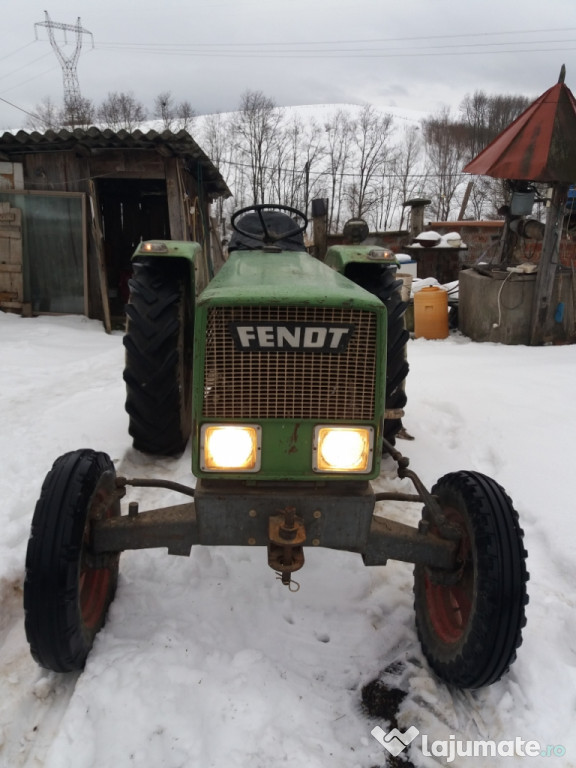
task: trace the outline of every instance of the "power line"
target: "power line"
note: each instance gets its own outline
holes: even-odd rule
[[[574,47],[552,47],[576,42],[572,37],[553,40],[542,40],[542,34],[575,32],[576,27],[554,28],[432,35],[418,35],[394,37],[306,41],[240,42],[149,43],[103,42],[99,47],[104,50],[122,50],[126,52],[168,56],[235,58],[292,59],[371,58],[385,59],[396,58],[419,58],[447,56],[511,54],[573,51]],[[351,48],[357,46],[415,42],[438,41],[456,41],[444,44],[429,44],[410,50],[391,48],[384,50],[363,47]],[[540,36],[535,40],[502,40],[503,37],[533,35]],[[483,42],[471,42],[488,37],[501,39]],[[525,48],[534,45],[546,47]],[[349,46],[341,49],[333,46]]]
[[[128,45],[132,46],[159,47],[214,47],[218,46],[235,47],[248,47],[256,45],[264,47],[295,45],[323,45],[346,44],[404,42],[444,39],[455,39],[477,37],[531,34],[538,34],[576,31],[576,27],[563,27],[561,28],[518,30],[437,35],[360,39],[321,41],[292,41],[260,42],[256,41],[240,43],[222,42],[198,43],[135,43],[103,42],[102,45],[119,46]]]
[[[181,45],[177,44],[168,48],[163,45],[152,44],[148,47],[142,47],[146,44],[108,44],[104,43],[100,46],[109,49],[124,49],[145,52],[156,51],[169,54],[172,50],[175,54],[201,52],[205,51],[208,46],[204,44]],[[461,43],[445,45],[437,45],[425,46],[426,50],[464,48],[468,49],[515,45],[527,45],[542,44],[542,40],[531,40],[516,43],[511,41],[501,42],[475,43]],[[380,48],[332,48],[327,53],[346,53],[380,51]],[[326,51],[321,51],[301,49],[286,49],[275,53],[283,54],[288,53],[315,53],[321,56],[325,55]],[[217,46],[227,45],[229,51],[234,52],[234,44],[214,44],[215,49],[207,52],[220,55],[222,49]],[[572,38],[565,38],[560,40],[551,40],[543,41],[548,44],[574,43],[576,39]],[[255,48],[248,53],[262,53],[268,56],[268,53]],[[306,46],[310,43],[302,43],[301,45]],[[242,49],[237,52],[242,53]],[[400,49],[391,49],[395,51]]]
[[[46,122],[42,117],[34,113],[32,113],[5,99],[0,96],[0,101],[1,101],[18,110],[34,118],[43,121],[41,122]]]
[[[7,88],[2,89],[1,93],[7,93],[16,89],[29,82],[52,72],[55,71],[59,67],[53,67],[53,68],[46,70],[35,75],[11,86]]]
[[[246,52],[204,51],[173,51],[143,48],[138,50],[123,47],[115,48],[108,46],[101,46],[100,50],[126,50],[133,53],[145,53],[153,55],[197,57],[204,58],[217,58],[296,59],[365,58],[385,59],[390,58],[418,58],[448,56],[494,55],[528,53],[551,52],[563,52],[576,50],[576,46],[560,48],[538,48],[477,51],[473,50],[442,52],[434,52],[416,51],[397,53],[384,52],[372,53],[349,51],[336,52],[300,51],[282,51],[266,52],[262,51]]]
[[[310,169],[309,174],[317,179],[322,177],[353,178],[358,178],[360,174],[358,173],[343,171],[335,171],[328,169],[318,171]],[[305,172],[304,169],[299,170],[291,168],[286,168],[270,166],[262,166],[260,170],[271,173],[274,172],[280,172],[289,176],[303,176]],[[412,173],[408,175],[412,179],[422,179],[443,178],[446,174],[426,172],[428,173]],[[235,168],[244,168],[252,170],[255,168],[248,163],[243,163],[232,160],[221,160],[221,166],[226,165]],[[403,175],[396,172],[376,174],[370,177],[374,180],[381,180],[395,178],[401,178]],[[455,172],[450,176],[470,179],[470,175],[462,172]]]
[[[12,51],[1,57],[0,56],[0,61],[2,61],[17,53],[18,53],[31,45],[33,45],[36,41],[34,40]]]
[[[41,60],[50,56],[50,54],[46,53],[39,57],[11,71],[4,74],[0,75],[0,80],[11,76],[33,64]]]

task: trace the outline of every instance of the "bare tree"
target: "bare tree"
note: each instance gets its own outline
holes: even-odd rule
[[[89,127],[94,124],[96,116],[96,108],[91,100],[83,97],[66,99],[64,105],[62,112],[62,125],[71,130],[77,129],[81,129],[85,130]]]
[[[467,95],[459,106],[462,122],[466,129],[466,161],[471,160],[480,152],[530,104],[526,97],[518,95],[503,95],[489,96],[484,91],[478,90],[471,95]],[[475,218],[489,216],[494,217],[498,208],[505,202],[505,189],[500,181],[485,177],[475,178],[469,202],[473,209]]]
[[[427,181],[427,177],[422,160],[422,139],[420,129],[416,126],[410,126],[404,130],[402,139],[395,160],[394,166],[396,201],[396,207],[399,212],[398,225],[399,230],[404,226],[404,218],[406,214],[406,209],[403,204],[414,197],[422,197]]]
[[[197,114],[190,104],[190,102],[185,100],[177,105],[175,109],[175,115],[178,121],[179,128],[182,130],[189,131],[192,129]]]
[[[232,156],[233,148],[229,139],[231,130],[230,121],[221,114],[214,114],[206,117],[203,122],[203,130],[200,138],[205,151],[224,178],[230,179],[237,169]],[[217,220],[222,224],[229,205],[220,197],[214,202]],[[236,176],[233,189],[241,189],[243,185]]]
[[[165,130],[171,130],[176,118],[175,110],[176,108],[172,94],[170,91],[164,91],[157,95],[154,101],[154,116],[162,121]]]
[[[86,129],[95,123],[96,110],[91,100],[82,97],[66,100],[63,106],[57,107],[49,97],[45,97],[35,108],[35,115],[27,118],[27,126],[35,130],[43,131],[50,130],[58,130],[64,128],[71,130],[78,129]]]
[[[43,132],[49,130],[57,130],[62,127],[62,110],[54,104],[49,96],[43,98],[41,102],[34,107],[34,114],[29,115],[26,121],[26,126],[32,130]]]
[[[353,127],[349,117],[343,110],[339,110],[324,124],[326,149],[328,188],[329,207],[328,218],[328,231],[338,231],[342,222],[344,185],[351,158],[352,131]]]
[[[530,104],[534,100],[522,95],[517,95],[504,94],[500,95],[491,96],[489,100],[489,113],[490,141],[519,116]]]
[[[460,210],[460,196],[469,177],[462,175],[462,169],[474,151],[512,120],[525,105],[524,97],[490,96],[478,92],[463,101],[459,116],[454,118],[447,109],[424,120],[420,130],[414,127],[405,131],[401,141],[393,143],[392,116],[383,115],[370,106],[364,107],[355,119],[343,110],[337,111],[319,126],[296,119],[287,120],[285,110],[280,110],[271,99],[260,92],[247,91],[241,98],[240,110],[229,123],[219,116],[204,120],[203,144],[233,189],[235,207],[271,200],[305,209],[312,196],[329,198],[329,232],[338,231],[348,215],[366,217],[374,228],[383,229],[398,223],[402,228],[406,211],[402,204],[412,197],[431,197],[433,216],[446,220]],[[483,178],[475,182],[469,204],[474,216],[494,216],[502,200],[502,184]],[[164,105],[170,114],[170,94],[165,94]],[[229,200],[221,210],[232,207]]]
[[[469,160],[474,157],[488,144],[491,139],[491,134],[489,126],[489,98],[485,92],[481,90],[477,90],[471,95],[466,95],[460,105],[459,110],[462,117],[462,121],[468,128],[468,146]]]
[[[467,127],[469,160],[473,158],[482,150],[522,112],[528,107],[530,102],[528,98],[520,95],[500,95],[490,96],[481,90],[477,90],[471,95],[466,95],[460,105],[459,110],[462,117],[462,123]]]
[[[303,191],[298,198],[303,209],[308,212],[308,207],[311,200],[320,194],[320,184],[318,170],[323,159],[325,158],[326,152],[323,142],[323,132],[321,127],[314,119],[306,126],[304,126],[300,136],[300,167],[304,169],[303,176],[304,186]]]
[[[432,200],[432,210],[439,220],[449,220],[458,189],[464,180],[461,170],[466,160],[468,151],[466,142],[467,132],[462,123],[452,119],[448,108],[443,108],[437,115],[426,119],[422,121],[422,128],[430,174],[429,179],[430,196]]]
[[[270,172],[270,198],[282,203],[307,212],[313,183],[320,169],[315,167],[322,153],[320,127],[313,121],[307,124],[297,117],[293,117],[278,133],[277,140],[272,149]]]
[[[298,137],[300,129],[299,125],[293,124],[278,132],[276,140],[270,150],[268,165],[268,181],[267,198],[281,204],[292,205],[295,192],[298,185],[296,180],[299,154]]]
[[[371,227],[377,231],[384,231],[390,228],[398,210],[403,211],[398,176],[398,166],[400,151],[399,147],[389,147],[385,163],[382,168],[382,175],[376,178],[374,186],[375,202],[367,217]]]
[[[109,92],[106,99],[102,103],[98,109],[98,117],[101,122],[110,128],[116,131],[124,129],[131,132],[137,128],[140,124],[146,120],[147,115],[143,104],[136,100],[132,93],[118,92]]]
[[[358,218],[365,218],[379,203],[379,191],[378,177],[384,174],[388,154],[390,150],[389,143],[393,119],[390,114],[382,115],[370,105],[366,105],[362,110],[359,116],[353,123],[352,144],[355,156],[355,180],[348,188],[348,198],[352,216]]]
[[[265,202],[269,178],[269,165],[274,150],[277,146],[279,131],[282,120],[282,113],[277,108],[273,100],[267,97],[261,91],[246,91],[241,97],[240,108],[235,125],[235,136],[239,144],[239,148],[243,155],[242,161],[248,166],[248,175],[251,197],[254,204]]]
[[[189,131],[192,127],[197,115],[188,100],[177,103],[170,91],[164,91],[157,96],[154,101],[154,117],[162,121],[163,129],[172,131],[177,128]]]

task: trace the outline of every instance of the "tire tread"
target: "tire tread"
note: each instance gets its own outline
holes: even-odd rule
[[[511,500],[502,487],[481,472],[461,471],[444,475],[432,489],[432,494],[444,499],[457,497],[464,500],[473,533],[472,548],[475,554],[477,575],[475,613],[470,617],[468,635],[450,651],[435,634],[428,618],[425,594],[423,566],[415,566],[415,603],[417,632],[425,655],[433,670],[446,682],[461,688],[479,688],[496,682],[506,673],[516,658],[518,648],[522,641],[522,629],[526,625],[525,608],[528,601],[526,586],[529,577],[526,567],[526,551],[523,544],[523,531]]]

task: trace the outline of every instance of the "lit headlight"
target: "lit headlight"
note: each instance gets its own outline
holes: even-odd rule
[[[200,450],[200,459],[201,469],[205,471],[223,471],[254,472],[260,470],[261,458],[261,427],[257,425],[203,425],[201,429]]]
[[[314,432],[313,467],[314,471],[323,472],[346,472],[367,473],[371,471],[372,467],[373,443],[374,431],[372,427],[339,427],[317,426]]]
[[[149,253],[168,253],[168,248],[166,243],[158,241],[145,241],[140,244],[139,248],[140,252]]]

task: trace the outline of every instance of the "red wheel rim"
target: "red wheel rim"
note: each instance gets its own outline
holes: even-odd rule
[[[80,610],[83,624],[88,630],[97,630],[101,624],[107,605],[112,574],[110,568],[104,567],[98,568],[90,567],[83,556],[81,563],[78,588]],[[83,547],[83,555],[88,543],[90,524],[91,520],[111,518],[114,514],[114,505],[110,501],[109,495],[104,488],[100,487],[93,496],[84,532]]]
[[[110,582],[110,570],[105,568],[97,569],[87,568],[81,571],[79,585],[80,605],[83,624],[90,629],[94,629],[98,627],[100,623],[106,606],[109,586]]]
[[[445,516],[451,523],[457,523],[463,532],[463,536],[457,558],[460,565],[459,578],[455,584],[443,584],[435,583],[428,573],[425,577],[425,591],[428,614],[433,628],[436,634],[441,641],[449,644],[458,642],[464,634],[469,624],[474,598],[474,571],[471,553],[470,541],[460,513],[453,509],[443,509]]]

